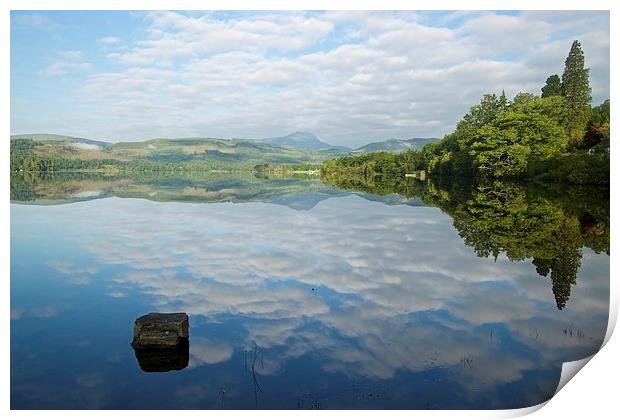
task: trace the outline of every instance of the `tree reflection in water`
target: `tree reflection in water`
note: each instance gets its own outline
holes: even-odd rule
[[[550,278],[558,310],[563,309],[569,300],[572,285],[576,284],[582,257],[581,248],[587,247],[598,253],[610,253],[609,189],[604,187],[530,184],[523,184],[500,181],[477,183],[469,179],[430,179],[425,182],[409,178],[378,178],[324,176],[321,180],[308,178],[293,179],[287,178],[261,179],[250,174],[207,176],[199,174],[175,174],[119,175],[101,177],[91,174],[69,174],[42,176],[30,174],[13,174],[11,180],[11,200],[19,202],[46,201],[56,203],[66,203],[113,196],[139,198],[161,201],[218,202],[270,202],[286,205],[295,209],[306,209],[329,197],[341,195],[343,190],[373,194],[372,200],[396,195],[409,199],[417,198],[427,205],[437,207],[453,219],[453,225],[467,246],[472,248],[477,256],[496,258],[503,253],[512,261],[531,260],[538,274]]]
[[[324,181],[341,188],[381,194],[395,194],[419,198],[426,204],[439,208],[453,218],[453,225],[466,244],[480,257],[497,257],[503,253],[512,261],[532,260],[538,274],[551,279],[553,293],[559,310],[563,309],[570,298],[571,286],[576,284],[578,271],[581,265],[583,247],[587,247],[598,253],[610,254],[609,189],[595,187],[576,187],[532,185],[496,181],[491,183],[478,184],[461,180],[431,180],[424,182],[410,180],[358,179],[328,179]]]

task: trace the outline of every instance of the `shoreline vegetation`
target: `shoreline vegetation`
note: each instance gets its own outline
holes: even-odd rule
[[[107,143],[81,139],[42,141],[26,136],[12,136],[10,153],[11,177],[26,173],[36,176],[57,173],[91,173],[104,175],[156,173],[221,173],[252,172],[264,177],[291,176],[321,177],[328,184],[369,184],[376,178],[471,178],[478,181],[499,180],[550,182],[587,185],[609,185],[610,105],[609,99],[592,109],[589,76],[580,42],[574,41],[566,60],[563,76],[551,75],[547,79],[540,96],[519,92],[509,101],[505,94],[485,94],[479,104],[472,106],[453,131],[437,141],[426,141],[422,147],[401,152],[383,151],[361,154],[356,151],[333,148],[317,150],[294,149],[261,142],[199,138],[167,140],[157,139],[134,143]]]
[[[463,177],[484,180],[498,179],[547,181],[574,184],[609,184],[610,104],[608,99],[597,107],[591,108],[591,90],[580,42],[574,41],[565,63],[565,69],[561,79],[557,74],[548,78],[540,97],[530,93],[517,93],[510,102],[503,91],[499,97],[495,94],[486,94],[478,105],[473,106],[457,125],[455,130],[439,141],[425,145],[420,151],[407,151],[397,155],[381,152],[358,156],[349,156],[324,162],[321,175],[329,182],[343,178],[362,181],[378,177],[400,177],[421,171],[432,177]]]

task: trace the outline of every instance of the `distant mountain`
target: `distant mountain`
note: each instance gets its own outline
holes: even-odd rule
[[[335,146],[324,142],[311,132],[296,132],[282,137],[265,138],[263,141],[275,146],[299,150],[321,150],[326,149],[349,150],[349,148],[342,146]]]
[[[372,142],[356,149],[352,152],[357,154],[384,151],[397,152],[401,152],[409,150],[419,150],[426,144],[439,140],[436,138],[414,138],[406,140],[396,139],[391,138],[380,142]]]
[[[48,134],[11,135],[11,144],[16,143],[15,165],[18,169],[23,163],[18,163],[20,153],[29,153],[40,159],[49,159],[62,160],[62,165],[70,164],[73,169],[89,169],[98,168],[102,165],[115,165],[120,166],[139,161],[137,164],[186,164],[201,165],[205,168],[214,169],[250,169],[259,164],[289,165],[304,163],[319,164],[325,160],[345,155],[348,152],[332,148],[322,148],[318,150],[298,149],[271,144],[264,141],[247,139],[224,139],[201,137],[168,139],[160,138],[143,141],[110,143],[67,136]],[[29,144],[29,139],[35,143]]]
[[[17,169],[23,168],[24,162],[35,165],[34,160],[25,160],[25,154],[33,155],[37,160],[47,160],[58,169],[100,169],[102,165],[123,167],[130,164],[134,167],[149,168],[161,164],[184,164],[211,169],[250,169],[262,164],[289,165],[308,163],[319,164],[326,160],[349,155],[384,150],[396,152],[412,149],[418,149],[423,145],[436,139],[389,140],[370,144],[355,150],[333,146],[322,141],[312,133],[297,132],[286,136],[261,140],[243,139],[223,139],[204,137],[165,139],[160,138],[143,141],[110,143],[83,138],[51,134],[31,134],[11,135],[11,146],[15,145],[15,153],[11,154],[11,165]]]

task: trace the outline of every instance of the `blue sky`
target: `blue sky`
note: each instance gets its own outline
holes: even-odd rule
[[[581,40],[591,72],[594,105],[609,97],[609,13],[604,11],[500,12],[242,12],[12,11],[11,16],[11,133],[49,132],[110,141],[133,141],[156,137],[196,136],[262,138],[300,130],[311,131],[329,143],[354,146],[391,137],[404,138],[442,135],[452,130],[456,122],[484,93],[505,90],[509,96],[523,90],[538,93],[546,78],[553,73],[561,74],[572,40]]]

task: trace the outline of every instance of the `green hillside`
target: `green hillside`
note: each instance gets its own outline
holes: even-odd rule
[[[347,152],[333,149],[325,150],[297,150],[253,140],[204,138],[155,139],[139,142],[110,143],[66,136],[43,134],[11,135],[11,169],[15,171],[102,170],[108,171],[119,170],[161,170],[178,169],[201,170],[236,169],[250,169],[257,165],[266,163],[283,165],[305,163],[320,163],[327,159],[342,156]]]

